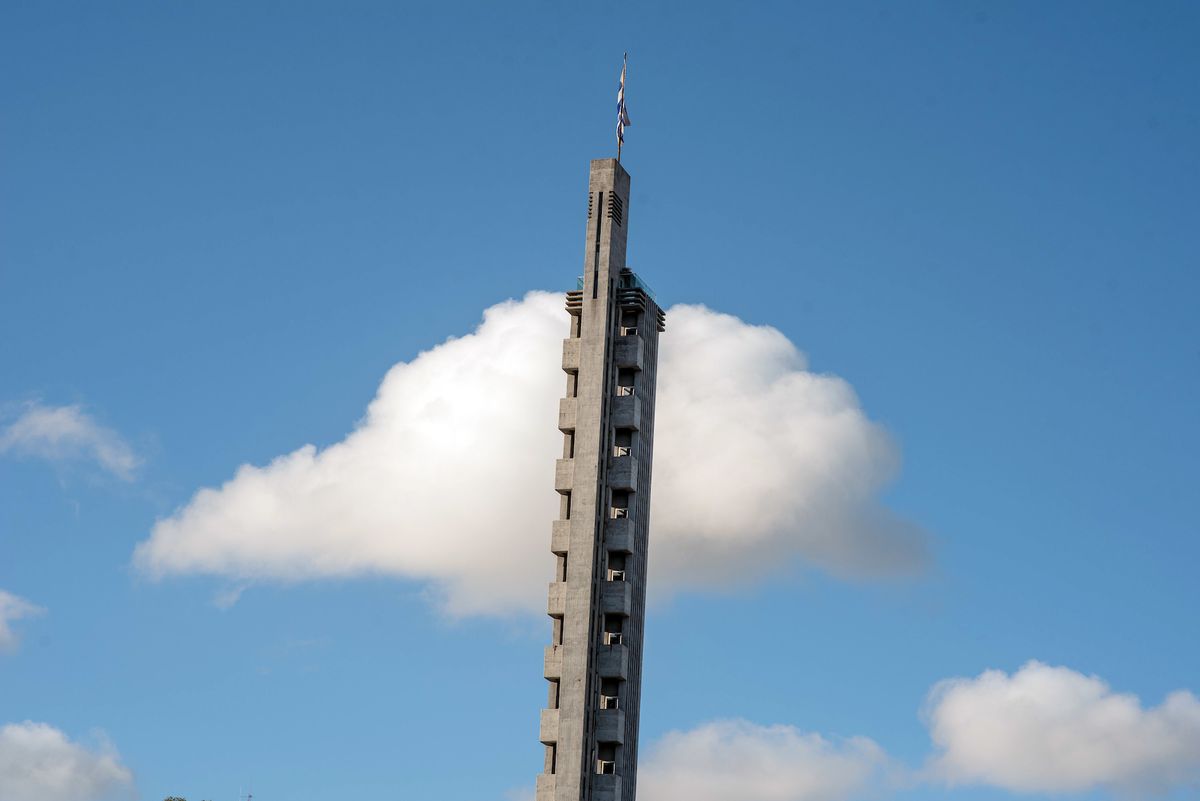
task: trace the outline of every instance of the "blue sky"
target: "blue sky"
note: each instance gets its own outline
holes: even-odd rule
[[[1197,465],[1200,450],[1199,89],[1200,13],[1193,4],[1006,3],[660,5],[460,4],[4,4],[0,23],[0,426],[12,426],[33,410],[71,409],[80,430],[57,446],[0,438],[0,589],[42,610],[12,618],[13,642],[0,656],[0,723],[43,722],[96,755],[115,747],[140,797],[232,800],[242,787],[264,801],[360,797],[491,799],[530,785],[542,765],[536,719],[545,694],[539,668],[550,625],[539,614],[447,615],[429,581],[382,568],[370,576],[240,578],[201,570],[155,578],[133,564],[134,549],[196,493],[309,443],[325,449],[355,429],[389,368],[477,327],[485,308],[530,291],[570,288],[580,259],[587,159],[612,155],[613,96],[622,51],[629,50],[630,261],[667,304],[698,304],[780,332],[807,356],[809,371],[843,378],[867,416],[887,430],[903,464],[878,500],[928,533],[930,562],[917,576],[842,579],[790,550],[784,567],[713,591],[686,582],[651,609],[647,632],[642,741],[732,718],[872,741],[907,770],[918,771],[935,750],[922,706],[937,682],[999,669],[1012,677],[1030,659],[1098,678],[1154,709],[1172,690],[1200,691]],[[1052,797],[1047,789],[1011,790],[1014,779],[908,779],[882,792],[898,799]],[[1108,799],[1116,785],[1100,779],[1073,789],[1071,798]],[[1196,784],[1168,781],[1169,797],[1190,798]],[[246,587],[232,607],[213,598]],[[1194,783],[1200,754],[1182,760]]]

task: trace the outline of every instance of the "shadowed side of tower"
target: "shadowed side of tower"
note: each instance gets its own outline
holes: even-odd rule
[[[566,293],[571,335],[564,341],[562,366],[566,376],[566,393],[560,404],[559,427],[564,437],[562,458],[556,463],[555,488],[560,495],[560,517],[553,523],[551,549],[556,556],[555,579],[549,588],[548,613],[552,620],[552,645],[546,648],[544,674],[549,686],[547,708],[541,712],[540,740],[546,747],[544,772],[537,779],[536,801],[632,801],[635,797],[654,412],[658,338],[666,320],[648,287],[625,266],[630,177],[616,159],[591,161],[584,266],[575,291]]]

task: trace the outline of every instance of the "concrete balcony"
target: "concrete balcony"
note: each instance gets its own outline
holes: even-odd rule
[[[641,418],[641,400],[637,395],[631,396],[614,396],[611,400],[611,423],[614,428],[640,430]]]
[[[629,671],[629,652],[627,646],[621,645],[606,646],[602,645],[597,648],[596,655],[596,663],[598,675],[603,678],[613,678],[628,679]]]
[[[632,585],[627,581],[606,581],[601,584],[600,604],[602,612],[609,614],[620,614],[628,617],[632,611]]]
[[[613,774],[600,774],[593,777],[592,796],[593,801],[622,801],[622,785],[620,776]]]
[[[544,655],[544,678],[549,679],[561,679],[563,659],[563,650],[564,646],[558,645],[545,646]]]
[[[556,459],[555,482],[555,488],[557,492],[564,494],[571,491],[573,487],[573,471],[574,463],[573,459]]]
[[[564,555],[568,552],[570,532],[570,520],[554,520],[552,524],[551,551],[557,555]]]
[[[607,550],[622,553],[632,553],[634,549],[634,540],[632,520],[628,518],[610,519],[605,521],[605,529],[604,536]]]
[[[536,780],[535,801],[555,801],[557,775],[544,773],[538,775]]]
[[[619,709],[601,709],[596,712],[595,724],[596,728],[596,740],[600,743],[611,743],[624,744],[625,725],[624,711]]]
[[[539,735],[540,742],[546,745],[557,744],[559,735],[559,710],[555,709],[542,709],[540,718]]]
[[[606,479],[610,489],[637,491],[638,461],[633,455],[628,456],[612,457]]]
[[[549,584],[548,600],[547,605],[547,612],[550,617],[559,618],[565,616],[565,611],[567,588],[566,582],[554,582]]]
[[[641,337],[636,336],[619,336],[614,339],[613,356],[615,365],[619,368],[630,368],[638,370],[643,369],[644,359],[644,343]]]
[[[568,338],[563,341],[562,368],[565,372],[571,373],[579,371],[581,358],[581,339],[575,338]]]
[[[576,427],[576,419],[578,402],[577,398],[561,398],[559,406],[558,429],[564,433],[574,431]]]

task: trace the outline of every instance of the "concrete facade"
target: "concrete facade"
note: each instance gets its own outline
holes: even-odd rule
[[[564,436],[563,457],[556,463],[555,488],[560,495],[560,515],[552,524],[551,549],[556,558],[555,579],[549,589],[547,611],[552,620],[552,643],[545,651],[544,675],[549,684],[548,707],[541,712],[540,739],[546,748],[544,770],[536,782],[536,801],[631,801],[635,799],[650,492],[658,337],[666,322],[650,290],[625,266],[630,176],[614,158],[591,161],[584,269],[575,291],[566,293],[571,335],[564,341],[562,366],[568,380],[557,423]]]

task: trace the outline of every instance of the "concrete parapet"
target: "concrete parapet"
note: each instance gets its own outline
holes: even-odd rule
[[[604,537],[607,550],[620,553],[632,553],[634,542],[633,521],[628,518],[610,518],[605,523],[605,530]]]
[[[640,431],[641,425],[641,400],[636,396],[619,396],[613,398],[611,402],[611,417],[612,425],[616,428],[626,428]]]
[[[563,646],[559,645],[553,645],[545,647],[544,656],[544,677],[547,679],[560,679],[562,674],[563,654]]]
[[[574,459],[559,459],[556,460],[555,483],[555,488],[557,492],[562,493],[570,492],[573,488]]]
[[[622,744],[624,740],[625,728],[625,716],[623,710],[617,709],[602,709],[596,711],[596,736],[597,742]]]
[[[596,654],[597,674],[604,678],[616,678],[627,679],[629,672],[629,653],[626,645],[616,645],[598,646]]]
[[[562,369],[567,372],[576,372],[580,369],[581,353],[581,341],[577,338],[568,338],[563,341]]]
[[[571,525],[571,521],[567,520],[556,520],[552,522],[551,552],[557,555],[563,555],[567,553],[569,549],[569,542]]]
[[[601,611],[607,614],[619,614],[627,616],[632,613],[632,585],[626,581],[605,581],[601,586]]]
[[[567,589],[567,582],[554,582],[549,584],[548,600],[547,605],[547,613],[550,617],[561,618],[565,613]]]
[[[558,424],[558,429],[564,433],[574,431],[576,427],[577,408],[578,404],[576,398],[560,398]]]
[[[613,339],[613,360],[615,365],[620,368],[630,368],[640,370],[644,368],[644,342],[640,336],[620,336]]]
[[[559,710],[555,709],[542,709],[540,718],[539,737],[541,742],[546,745],[557,744],[559,737]]]
[[[622,797],[622,784],[620,775],[596,775],[593,781],[593,792],[592,797],[593,801],[621,801]]]
[[[613,489],[635,491],[637,487],[638,461],[634,456],[613,457],[608,473],[608,486]]]

